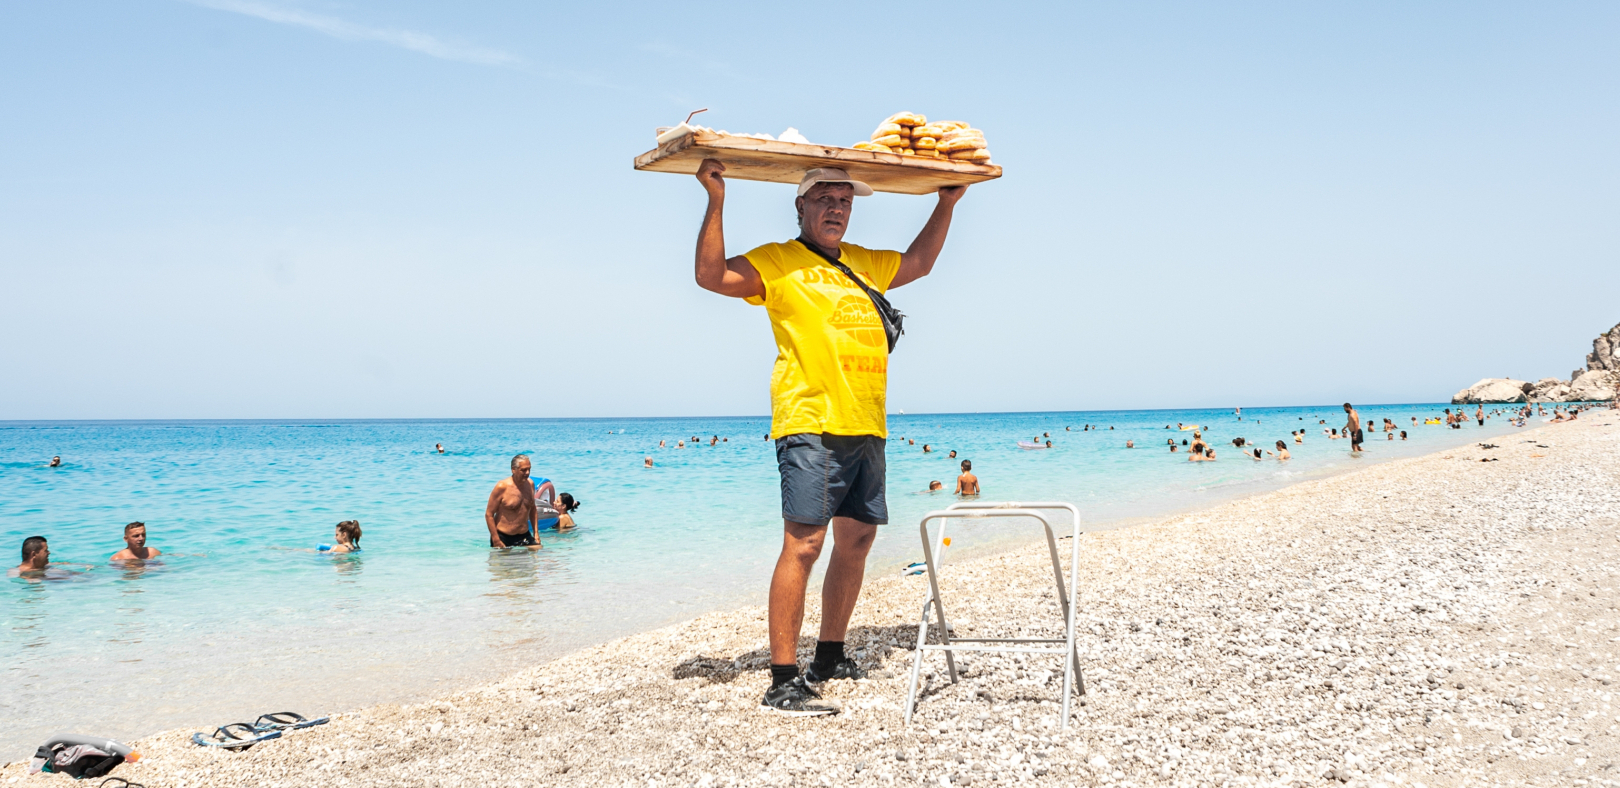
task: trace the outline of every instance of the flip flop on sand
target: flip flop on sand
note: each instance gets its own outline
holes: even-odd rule
[[[246,749],[258,743],[281,737],[282,732],[278,730],[263,731],[248,723],[232,723],[216,729],[212,734],[194,733],[191,739],[197,746],[218,747],[231,750]]]
[[[312,720],[294,712],[278,712],[261,715],[251,726],[258,731],[283,731],[298,730],[328,723],[330,718],[325,716]]]
[[[98,788],[145,788],[143,784],[134,783],[119,777],[109,777],[98,784]]]

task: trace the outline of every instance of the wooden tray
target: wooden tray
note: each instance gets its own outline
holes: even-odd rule
[[[852,178],[870,185],[876,191],[907,194],[931,194],[941,187],[970,184],[1000,178],[1002,167],[820,145],[722,135],[701,131],[674,138],[635,158],[634,167],[638,170],[694,175],[705,158],[718,158],[726,167],[725,178],[798,184],[808,169],[825,166],[847,169]]]

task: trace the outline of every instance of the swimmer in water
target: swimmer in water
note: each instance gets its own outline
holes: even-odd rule
[[[558,495],[557,502],[558,515],[556,529],[560,531],[571,529],[576,526],[571,514],[582,505],[569,493],[563,492]]]
[[[678,440],[676,447],[678,449],[685,449],[685,441]]]
[[[1126,444],[1126,448],[1134,448],[1134,441],[1128,439]]]
[[[1049,449],[1052,448],[1053,445],[1051,440],[1047,440],[1046,442],[1045,440],[1045,447]]]
[[[356,520],[345,520],[335,525],[334,539],[336,543],[327,552],[337,554],[357,552],[362,551],[359,543],[362,533],[360,523]]]
[[[442,443],[435,443],[435,449],[436,453],[440,454],[444,454],[445,450]]]
[[[949,453],[948,458],[956,458],[957,454],[956,450],[951,450]]]
[[[1294,434],[1294,442],[1301,445],[1304,443],[1303,439],[1305,431],[1302,429]]]
[[[1407,432],[1403,430],[1400,433],[1401,440],[1407,440]]]
[[[963,459],[960,466],[962,471],[957,480],[953,494],[961,496],[975,496],[980,494],[980,485],[976,476],[971,473],[972,465],[970,460]]]
[[[60,456],[53,456],[49,463],[47,467],[59,467],[62,465]]]
[[[658,443],[658,448],[666,448],[666,440],[660,440],[659,445]]]
[[[925,443],[923,446],[922,450],[924,453],[928,453],[932,451],[930,445]]]
[[[124,527],[123,536],[126,542],[126,548],[112,555],[109,561],[116,561],[137,560],[142,561],[162,555],[161,550],[146,547],[147,529],[143,522],[130,522]]]
[[[42,536],[31,536],[24,540],[21,547],[21,563],[7,574],[11,577],[43,577],[49,564],[49,549],[47,539]]]
[[[1268,449],[1268,454],[1272,454],[1280,461],[1290,459],[1291,456],[1284,441],[1278,440],[1276,443],[1277,452],[1270,452]]]
[[[652,457],[648,456],[644,458],[644,468],[654,468],[654,462]]]
[[[941,481],[935,480],[929,483],[928,492],[935,492],[943,490],[943,485]]]

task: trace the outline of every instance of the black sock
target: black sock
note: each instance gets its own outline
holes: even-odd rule
[[[844,642],[840,641],[818,641],[812,665],[819,670],[831,668],[839,662],[845,659]]]
[[[800,672],[797,664],[781,665],[772,664],[770,667],[772,676],[772,689],[789,682],[798,677]]]

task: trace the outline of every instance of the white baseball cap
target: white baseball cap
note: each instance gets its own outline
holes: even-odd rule
[[[798,187],[797,196],[803,196],[815,185],[819,183],[848,183],[852,185],[856,196],[873,196],[873,190],[865,183],[851,178],[846,170],[839,168],[822,167],[810,169],[805,174]]]

